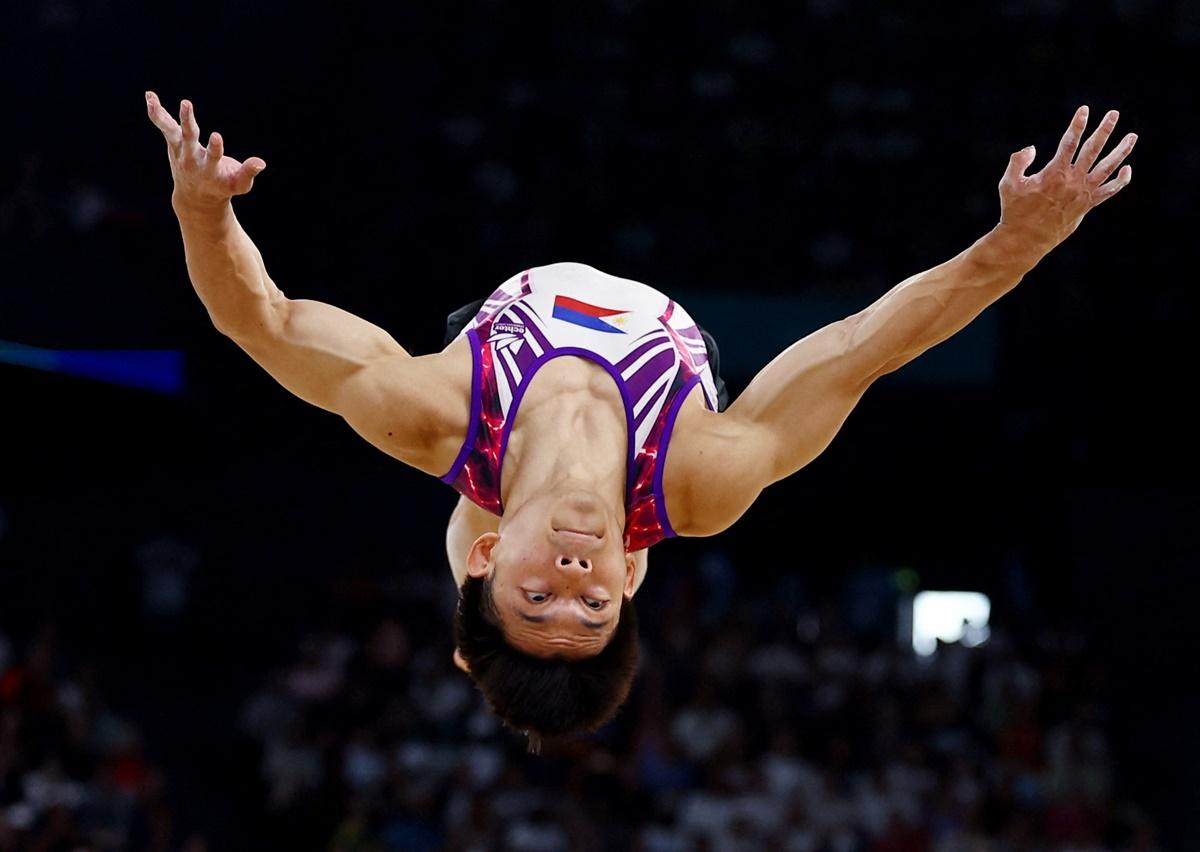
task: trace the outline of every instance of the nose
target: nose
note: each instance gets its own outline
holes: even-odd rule
[[[556,567],[561,570],[576,573],[580,572],[585,573],[590,572],[592,565],[591,561],[585,558],[580,558],[561,554],[556,557]]]

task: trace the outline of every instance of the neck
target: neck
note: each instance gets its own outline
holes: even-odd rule
[[[602,410],[575,406],[573,411],[569,400],[540,406],[538,411],[522,412],[533,416],[523,420],[520,431],[514,428],[506,448],[501,487],[501,498],[506,514],[517,510],[530,499],[550,491],[576,489],[589,491],[601,497],[620,521],[624,524],[627,451],[624,420],[617,420]]]

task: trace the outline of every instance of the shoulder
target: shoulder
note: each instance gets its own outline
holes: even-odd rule
[[[713,412],[700,405],[686,405],[681,411],[669,444],[663,481],[667,512],[675,531],[681,536],[710,536],[725,530],[740,518],[770,482],[771,458],[771,440],[760,427],[724,412]]]

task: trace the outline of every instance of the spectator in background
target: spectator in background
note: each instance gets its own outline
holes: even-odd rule
[[[1000,628],[979,648],[946,645],[928,661],[915,659],[911,650],[877,645],[873,624],[864,643],[825,611],[816,632],[805,615],[788,631],[759,617],[790,583],[781,577],[776,588],[737,592],[750,603],[727,614],[723,628],[692,635],[686,658],[672,653],[679,627],[667,618],[645,628],[644,672],[627,711],[596,736],[565,742],[540,759],[515,749],[449,661],[449,650],[429,620],[424,634],[405,629],[426,599],[379,586],[374,601],[359,599],[317,645],[309,637],[298,642],[299,669],[322,669],[318,694],[271,680],[247,703],[247,730],[261,746],[263,799],[282,819],[300,819],[315,789],[335,803],[321,829],[334,850],[452,849],[536,852],[629,846],[643,850],[744,849],[869,852],[957,852],[968,849],[1093,849],[1116,852],[1154,849],[1153,831],[1139,811],[1121,805],[1102,722],[1103,694],[1083,678],[1062,685],[1049,703],[1043,685],[1051,671],[1085,666],[1086,647],[1054,639],[1019,647]]]
[[[24,654],[17,654],[12,644],[0,634],[0,647],[10,649],[0,657],[0,852],[23,850],[133,850],[137,852],[172,852],[172,815],[163,798],[164,781],[160,772],[143,758],[140,734],[131,724],[108,708],[101,698],[97,668],[67,666],[58,650],[64,641],[55,627],[47,626],[26,644]]]

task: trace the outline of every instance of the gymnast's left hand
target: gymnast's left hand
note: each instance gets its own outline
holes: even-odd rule
[[[1081,146],[1080,142],[1087,125],[1088,107],[1082,106],[1077,111],[1054,156],[1041,171],[1028,176],[1024,173],[1034,161],[1036,154],[1033,145],[1014,153],[999,186],[1001,201],[1001,219],[999,227],[1019,237],[1021,244],[1036,256],[1043,256],[1073,233],[1087,213],[1122,190],[1131,182],[1132,166],[1122,164],[1138,141],[1135,133],[1129,133],[1102,159],[1097,160],[1115,128],[1119,116],[1116,110],[1108,111],[1094,132]]]

